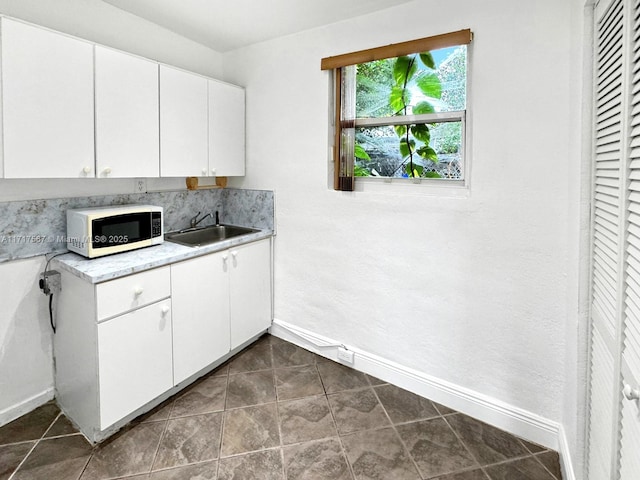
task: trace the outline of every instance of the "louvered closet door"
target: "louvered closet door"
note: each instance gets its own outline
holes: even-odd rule
[[[629,109],[628,143],[629,180],[628,203],[628,220],[626,270],[626,290],[621,372],[626,395],[622,397],[622,419],[620,455],[621,479],[640,479],[640,411],[637,396],[640,383],[640,0],[634,0],[630,20],[630,72],[628,76],[630,80]]]
[[[621,257],[624,194],[622,186],[622,148],[623,79],[624,11],[623,0],[614,0],[605,5],[601,1],[596,11],[595,74],[595,171],[592,268],[592,326],[589,435],[589,480],[607,480],[615,478],[617,441],[617,384],[619,377],[617,373],[616,348],[621,315]]]
[[[633,398],[640,379],[640,0],[602,0],[596,4],[595,79],[595,174],[593,230],[592,325],[588,474],[589,480],[640,480],[640,414],[638,400]]]

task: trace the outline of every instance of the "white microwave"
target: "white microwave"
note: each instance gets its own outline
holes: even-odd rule
[[[164,238],[163,225],[163,207],[147,205],[121,205],[67,210],[67,249],[89,258],[93,258],[118,253],[162,243]]]

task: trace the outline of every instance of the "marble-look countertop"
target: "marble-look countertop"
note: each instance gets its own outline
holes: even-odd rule
[[[208,245],[192,247],[182,245],[165,240],[162,244],[143,248],[127,252],[90,259],[74,253],[69,253],[53,258],[51,262],[52,268],[69,272],[87,281],[95,284],[158,267],[195,257],[227,249],[239,245],[267,238],[273,235],[272,230],[261,230],[256,232],[235,237]]]

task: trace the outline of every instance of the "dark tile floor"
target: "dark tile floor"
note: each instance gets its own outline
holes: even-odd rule
[[[0,480],[79,480],[117,479],[160,480],[303,480],[326,479],[337,480],[392,479],[487,480],[552,480],[561,478],[557,453],[530,443],[406,391],[325,359],[271,336],[264,336],[256,343],[207,376],[93,449],[52,402],[0,428]]]

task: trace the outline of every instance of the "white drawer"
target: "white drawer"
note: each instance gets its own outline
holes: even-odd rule
[[[140,307],[145,306],[162,299],[170,297],[170,267],[166,266],[105,282],[96,285],[96,304],[97,320],[100,321]]]

